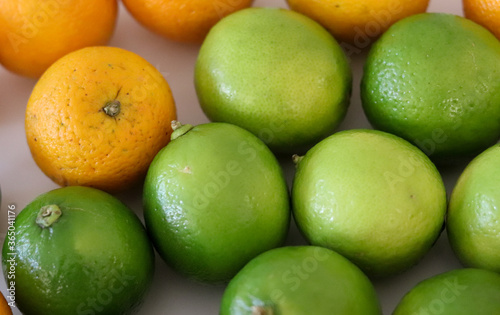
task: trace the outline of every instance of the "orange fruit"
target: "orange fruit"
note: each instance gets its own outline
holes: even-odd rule
[[[52,65],[43,75],[34,87],[27,106],[25,120],[26,137],[34,159],[43,172],[61,186],[72,185],[92,186],[107,191],[116,191],[125,189],[144,176],[150,163],[158,151],[168,143],[172,131],[170,122],[176,118],[175,104],[168,84],[159,71],[144,59],[133,53],[119,48],[109,47],[89,47],[68,54]]]
[[[314,1],[306,0],[287,0],[291,9],[306,15],[318,22],[328,29],[337,40],[341,42],[342,46],[347,47],[354,45],[353,49],[359,49],[367,47],[375,39],[397,21],[405,17],[415,14],[426,12],[430,0],[401,1],[399,0],[361,0],[357,1],[347,0],[318,0]]]
[[[493,33],[496,37],[500,39],[500,0],[463,0],[463,4],[464,14],[466,18],[470,19],[486,28]]]
[[[125,6],[135,19],[147,28],[165,37],[175,41],[201,43],[213,25],[215,25],[222,18],[234,12],[251,6],[253,0],[218,0],[218,1],[206,0],[122,0]]]
[[[0,5],[0,61],[8,70],[25,76],[37,78],[55,61],[69,52],[85,47],[107,44],[114,31],[118,8],[117,0],[1,0]]]
[[[12,315],[12,313],[11,309],[8,304],[6,300],[2,294],[0,294],[0,315]]]

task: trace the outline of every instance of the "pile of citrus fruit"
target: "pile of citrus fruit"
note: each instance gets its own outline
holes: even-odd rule
[[[430,1],[396,1],[288,0],[289,9],[255,7],[247,0],[194,1],[124,0],[123,5],[140,24],[169,40],[200,45],[194,68],[193,86],[201,108],[211,122],[193,126],[176,118],[180,107],[166,78],[148,60],[126,49],[106,46],[114,31],[119,6],[117,1],[49,1],[22,0],[0,2],[0,63],[12,72],[37,79],[26,105],[24,126],[28,148],[39,169],[61,187],[34,197],[12,222],[2,247],[2,268],[9,295],[0,300],[0,314],[11,314],[10,306],[26,314],[131,314],[139,312],[155,280],[155,253],[180,276],[199,283],[224,286],[219,314],[277,315],[358,315],[383,314],[374,282],[403,274],[420,263],[446,229],[450,246],[464,267],[423,279],[402,297],[392,314],[500,314],[500,144],[500,42],[500,3],[490,0],[464,0],[465,18],[445,13],[425,13]],[[367,53],[359,90],[363,111],[374,129],[338,130],[349,110],[353,87],[353,72],[348,56],[365,48]],[[464,169],[449,196],[440,172],[457,165]],[[137,194],[143,199],[139,216],[121,201],[118,193]],[[308,245],[290,244],[286,241],[292,224],[297,227]],[[284,160],[294,161],[293,180],[287,182]]]

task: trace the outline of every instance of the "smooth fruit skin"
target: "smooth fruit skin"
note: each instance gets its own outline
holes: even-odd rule
[[[203,111],[211,120],[232,123],[249,130],[260,138],[275,152],[295,153],[306,149],[333,132],[345,116],[351,92],[351,72],[348,60],[340,47],[329,33],[317,23],[302,15],[289,10],[273,8],[249,8],[230,15],[214,26],[201,47],[195,68],[195,85],[198,98]]]
[[[469,19],[481,25],[486,28],[493,33],[496,37],[500,39],[500,0],[463,0],[463,6],[464,16]]]
[[[71,52],[86,47],[104,45],[108,43],[114,31],[118,10],[118,2],[114,0],[54,0],[50,1],[28,0],[2,0],[0,4],[0,62],[9,70],[24,76],[39,78],[47,68],[58,59]]]
[[[381,277],[399,273],[411,267],[423,257],[439,236],[443,226],[446,207],[446,191],[439,172],[425,154],[403,139],[390,134],[374,130],[350,130],[336,133],[314,146],[298,163],[292,189],[292,207],[295,221],[307,240],[313,245],[322,246],[332,249],[351,260],[370,276]]]
[[[231,280],[224,293],[221,304],[220,315],[252,315],[256,314],[269,315],[276,314],[299,315],[307,315],[311,314],[320,315],[382,315],[381,310],[374,287],[366,276],[353,264],[342,256],[328,249],[314,246],[299,246],[295,247],[282,247],[265,252],[252,260]]]
[[[500,42],[484,28],[469,20],[450,14],[427,13],[413,16],[402,20],[392,26],[373,46],[366,61],[361,87],[362,104],[369,121],[378,129],[398,135],[415,144],[436,161],[445,162],[450,159],[474,156],[495,143],[500,135]]]
[[[59,60],[48,69],[34,87],[27,105],[25,117],[26,138],[33,158],[42,171],[55,182],[61,186],[76,185],[89,186],[110,192],[125,190],[144,178],[150,163],[154,157],[169,141],[172,130],[170,122],[176,118],[176,107],[169,85],[158,70],[141,56],[123,49],[112,47],[88,47],[69,54]],[[120,110],[115,116],[106,113],[106,108],[110,102],[119,102]]]
[[[454,251],[462,263],[467,266],[492,270],[500,273],[500,145],[495,145],[476,157],[466,168],[460,177],[451,195],[446,224],[449,241]]]
[[[227,281],[235,275],[240,268],[252,258],[264,251],[281,245],[287,234],[290,216],[288,189],[279,164],[274,156],[264,143],[247,131],[239,127],[224,123],[210,123],[197,126],[171,142],[156,156],[149,169],[144,186],[144,215],[147,228],[161,257],[179,273],[190,278],[206,283],[218,283]]]
[[[467,268],[449,271],[429,278],[419,283],[405,295],[396,308],[392,315],[440,314],[447,315],[487,315],[500,314],[500,274],[491,271],[480,269]]]
[[[332,34],[340,43],[344,48],[359,49],[367,47],[375,39],[389,28],[394,23],[408,16],[425,12],[429,4],[429,0],[404,1],[396,0],[360,0],[356,1],[344,0],[318,0],[314,1],[306,0],[286,0],[292,10],[299,12],[315,20],[329,30]]]
[[[150,30],[169,39],[181,42],[202,43],[209,30],[222,18],[234,12],[251,6],[254,0],[219,0],[215,1],[211,0],[171,0],[167,1],[161,0],[123,0],[123,4],[135,19]]]
[[[4,243],[2,255],[2,264],[5,278],[9,279],[12,258],[16,261],[15,271],[16,305],[23,314],[50,314],[54,315],[83,314],[133,314],[139,307],[151,284],[154,270],[154,252],[142,223],[135,214],[117,199],[106,193],[92,188],[75,186],[57,189],[41,195],[35,199],[19,213],[14,224],[16,233],[15,244],[12,249],[7,237]],[[44,228],[35,223],[38,213],[43,206],[56,204],[63,214],[51,226]]]

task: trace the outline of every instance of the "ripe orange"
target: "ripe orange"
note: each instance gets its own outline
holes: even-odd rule
[[[12,315],[12,313],[11,309],[8,304],[6,300],[2,294],[0,294],[0,315]]]
[[[28,144],[34,159],[43,172],[60,185],[79,185],[90,186],[109,191],[116,191],[125,189],[144,176],[150,163],[158,151],[168,143],[172,129],[170,122],[176,118],[175,104],[168,84],[158,70],[141,57],[131,52],[119,48],[107,47],[88,47],[69,54],[59,60],[50,67],[39,80],[34,89],[27,105],[25,126]]]
[[[70,52],[87,46],[104,45],[108,42],[113,33],[118,9],[117,0],[1,0],[0,5],[0,63],[13,72],[26,76],[38,78],[53,62]]]
[[[500,0],[463,0],[463,4],[464,14],[466,18],[468,18],[490,30],[496,37],[500,39]]]
[[[414,14],[426,12],[428,6],[429,0],[404,1],[398,0],[361,0],[357,1],[347,0],[318,0],[314,1],[306,0],[287,0],[291,9],[306,15],[320,23],[331,32],[334,37],[345,47],[346,44],[355,46],[355,48],[365,48],[394,23],[403,18]]]
[[[216,1],[208,0],[144,0],[123,0],[124,4],[134,18],[147,28],[163,36],[176,41],[201,43],[212,26],[216,24],[222,18],[234,12],[251,6],[253,0],[220,0]]]

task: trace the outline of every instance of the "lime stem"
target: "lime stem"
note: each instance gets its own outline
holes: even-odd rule
[[[171,122],[171,126],[174,131],[182,127],[182,125],[179,121],[175,120],[172,120]]]
[[[301,162],[304,157],[305,156],[300,156],[296,154],[295,153],[292,157],[292,160],[296,167],[297,167],[300,162]]]
[[[189,124],[186,124],[184,125],[179,122],[175,120],[174,119],[171,123],[171,124],[173,131],[172,135],[171,136],[171,140],[174,140],[182,136],[188,132],[193,128],[193,126]]]
[[[104,111],[108,116],[113,117],[117,116],[120,112],[121,107],[121,103],[117,100],[115,100],[107,102],[103,108]]]
[[[41,227],[44,228],[49,227],[58,220],[62,213],[61,209],[57,205],[53,204],[52,205],[48,205],[44,206],[40,209],[36,219],[36,223]]]
[[[274,313],[271,307],[261,306],[252,306],[251,311],[252,309],[252,314],[250,315],[273,315]]]

